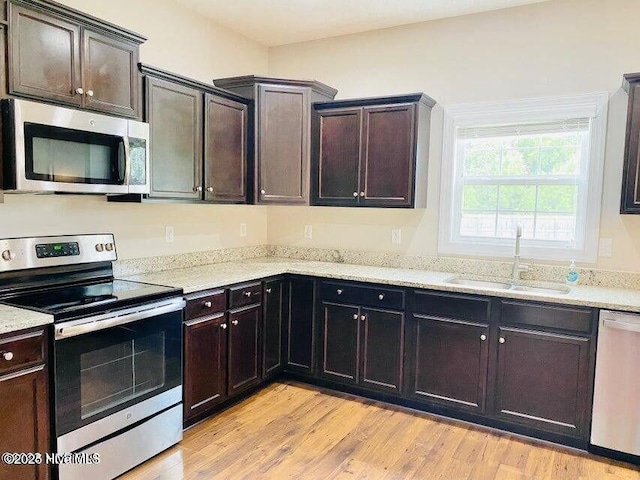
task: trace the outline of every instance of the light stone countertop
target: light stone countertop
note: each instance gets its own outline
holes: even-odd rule
[[[18,308],[0,304],[0,334],[9,333],[54,323],[53,316],[46,314],[26,309]]]
[[[186,294],[260,279],[287,273],[327,278],[382,284],[405,287],[476,294],[516,299],[530,300],[568,305],[585,306],[633,312],[640,312],[640,291],[586,286],[574,286],[568,294],[552,294],[482,288],[450,284],[447,280],[460,275],[451,273],[346,264],[312,261],[272,258],[268,257],[235,262],[214,264],[148,273],[127,277],[127,279],[182,288]]]

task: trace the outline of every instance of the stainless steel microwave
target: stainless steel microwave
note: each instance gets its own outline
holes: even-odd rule
[[[149,193],[150,178],[149,169],[149,124],[141,122],[46,104],[16,99],[2,100],[2,190],[21,192],[53,192],[109,194]]]

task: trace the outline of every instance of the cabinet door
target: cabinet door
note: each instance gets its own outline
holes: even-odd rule
[[[364,109],[362,177],[361,186],[361,204],[369,206],[411,206],[413,202],[413,192],[415,180],[415,114],[416,106],[412,104],[403,104],[387,107],[369,107]]]
[[[259,379],[259,331],[261,319],[261,305],[255,305],[250,307],[229,312],[229,333],[228,366],[229,377],[228,382],[228,389],[230,396],[258,383]]]
[[[360,315],[361,324],[363,329],[362,334],[362,362],[360,384],[369,388],[397,394],[402,390],[403,353],[404,345],[404,313],[363,308]]]
[[[184,367],[185,421],[209,409],[226,398],[227,374],[227,336],[228,324],[224,312],[216,315],[186,322],[184,330],[185,340]]]
[[[640,84],[636,83],[630,83],[629,96],[624,164],[622,184],[621,213],[640,213],[640,180],[638,176],[640,168]]]
[[[265,292],[263,299],[263,362],[262,369],[264,377],[277,373],[283,367],[282,356],[283,298],[283,284],[282,280],[278,279],[266,282],[264,286]]]
[[[314,336],[314,321],[315,283],[312,279],[300,278],[292,278],[287,281],[287,329],[287,361],[289,369],[304,373],[313,373],[315,357],[314,352],[315,347]]]
[[[77,94],[77,89],[82,87],[81,80],[80,53],[80,25],[40,13],[9,3],[10,12],[9,73],[9,93],[30,96],[77,106],[82,105],[83,95]]]
[[[407,384],[408,394],[413,398],[460,409],[483,412],[485,408],[487,377],[488,373],[489,329],[488,325],[446,318],[414,315],[411,324],[409,347],[409,368]]]
[[[248,106],[244,104],[210,94],[205,94],[205,119],[204,132],[205,150],[204,154],[205,176],[205,200],[232,203],[247,203],[247,158]]]
[[[360,324],[360,311],[358,307],[328,303],[323,303],[322,342],[322,360],[321,375],[326,378],[352,384],[357,383],[359,375]]]
[[[291,204],[308,203],[309,197],[310,141],[310,104],[308,88],[284,86],[260,85],[258,97],[258,143],[257,160],[258,164],[257,203],[272,203]]]
[[[127,41],[84,29],[83,34],[83,57],[82,61],[84,97],[84,106],[91,109],[124,116],[136,117],[138,113],[138,45]]]
[[[502,419],[539,429],[575,437],[582,437],[588,433],[588,415],[589,355],[590,339],[586,338],[512,328],[502,327],[500,331],[497,374],[496,415]]]
[[[0,429],[3,433],[0,437],[0,452],[38,452],[43,455],[50,450],[49,439],[49,414],[47,374],[44,365],[0,377]],[[49,468],[44,462],[40,465],[11,466],[0,461],[0,478],[16,480],[43,480],[49,478]]]
[[[151,174],[151,197],[194,199],[202,199],[202,95],[200,91],[148,76],[146,82],[147,120],[150,124]]]
[[[344,108],[346,109],[322,110],[316,112],[314,133],[317,137],[314,141],[314,204],[321,205],[356,205],[359,199],[362,113],[362,108]]]

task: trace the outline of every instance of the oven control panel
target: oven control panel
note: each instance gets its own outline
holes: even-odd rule
[[[80,255],[79,243],[75,242],[65,242],[63,243],[58,243],[36,244],[35,248],[37,258],[50,258],[55,257],[78,256]]]

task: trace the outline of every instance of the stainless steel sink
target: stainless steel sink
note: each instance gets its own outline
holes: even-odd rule
[[[556,295],[559,294],[568,294],[570,291],[569,287],[562,285],[543,287],[539,286],[519,285],[514,285],[511,283],[495,281],[474,279],[462,277],[455,277],[446,281],[450,284],[489,289],[520,291],[525,292]]]
[[[494,281],[470,279],[461,277],[457,277],[447,281],[447,283],[473,287],[488,288],[494,289],[507,290],[513,286],[509,283],[495,282]]]

